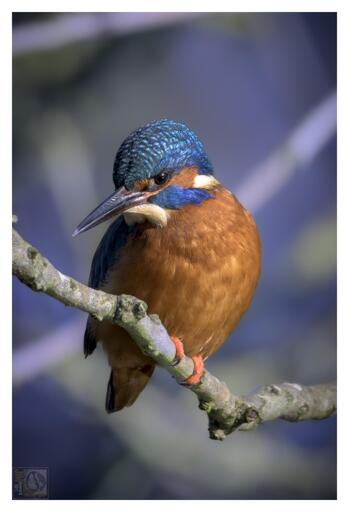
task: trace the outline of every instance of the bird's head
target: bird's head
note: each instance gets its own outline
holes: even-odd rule
[[[152,122],[131,133],[120,146],[115,159],[113,171],[113,179],[116,190],[80,223],[73,235],[83,232],[112,217],[123,215],[128,223],[142,222],[147,220],[158,226],[165,226],[171,211],[180,209],[189,204],[200,204],[213,196],[210,190],[217,186],[217,182],[213,175],[213,170],[202,143],[195,134],[184,124],[167,119]]]

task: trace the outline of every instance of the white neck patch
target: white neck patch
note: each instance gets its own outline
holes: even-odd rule
[[[194,177],[193,188],[198,188],[205,189],[209,190],[214,188],[219,185],[219,181],[213,176],[211,175],[201,174]]]

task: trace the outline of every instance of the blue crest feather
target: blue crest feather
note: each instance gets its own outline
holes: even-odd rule
[[[197,166],[200,174],[213,174],[213,169],[202,143],[195,133],[184,124],[172,120],[165,119],[151,122],[131,133],[120,146],[115,159],[113,171],[113,178],[116,189],[123,185],[130,189],[137,180],[153,177],[163,169],[171,169],[178,172],[182,167]]]

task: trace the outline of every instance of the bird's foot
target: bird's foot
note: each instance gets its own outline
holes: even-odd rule
[[[192,375],[182,382],[183,385],[191,386],[199,383],[205,369],[203,359],[201,355],[191,357],[194,365],[194,369]],[[175,366],[181,361],[185,354],[183,344],[178,337],[173,336],[171,339],[175,346],[176,350],[175,357],[172,364]]]
[[[191,386],[198,384],[200,381],[205,369],[203,359],[201,355],[195,355],[197,356],[192,356],[191,358],[194,364],[194,369],[192,375],[185,380],[182,384],[184,385]]]
[[[176,366],[181,360],[184,356],[185,355],[184,348],[183,344],[178,337],[172,336],[171,339],[175,346],[176,351],[174,359],[172,363],[173,366]]]

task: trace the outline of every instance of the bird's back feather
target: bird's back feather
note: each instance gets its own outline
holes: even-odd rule
[[[99,289],[105,281],[108,271],[116,261],[121,248],[126,244],[127,238],[132,228],[127,225],[122,216],[110,225],[97,248],[93,258],[88,284],[90,288]],[[88,317],[84,337],[84,350],[85,358],[95,350],[97,342],[91,317]]]

